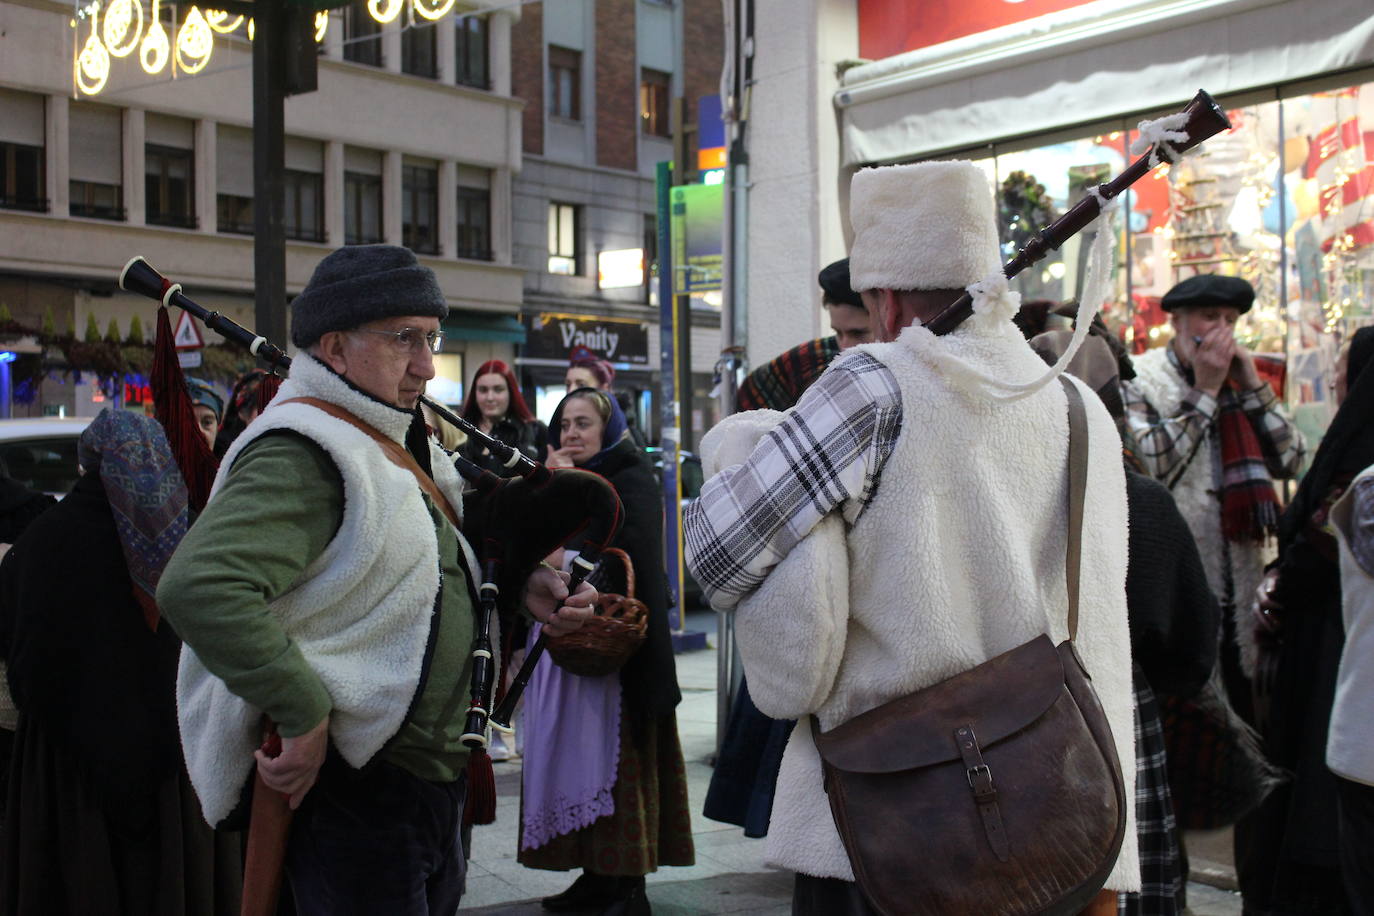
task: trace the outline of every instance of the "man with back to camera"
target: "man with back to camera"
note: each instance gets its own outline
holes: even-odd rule
[[[404,449],[452,507],[462,510],[462,481],[442,450],[432,443],[416,404],[442,340],[440,324],[448,309],[434,275],[407,248],[374,245],[344,247],[325,257],[292,305],[291,338],[301,351],[278,395],[225,454],[211,500],[165,569],[157,600],[185,642],[178,687],[178,706],[187,766],[208,823],[219,824],[233,811],[255,764],[267,787],[289,796],[295,814],[285,863],[298,911],[304,914],[452,914],[462,894],[467,866],[460,838],[468,751],[462,745],[479,576],[472,550],[414,473],[390,455],[377,436]],[[596,592],[585,586],[570,597],[561,575],[539,568],[526,580],[526,606],[554,634],[576,630],[589,614]],[[263,714],[278,725],[283,752],[273,759],[258,749]]]
[[[794,405],[806,388],[816,380],[842,351],[874,339],[869,313],[861,297],[850,287],[849,257],[827,265],[818,275],[818,282],[823,292],[822,302],[828,313],[834,336],[804,342],[752,371],[737,391],[737,408],[742,411],[764,408],[785,410]]]
[[[1068,423],[1066,396],[1010,321],[1017,302],[1002,276],[991,190],[984,174],[968,162],[939,162],[861,170],[853,177],[850,200],[854,239],[849,266],[880,340],[843,354],[784,415],[736,414],[709,432],[702,446],[709,466],[720,449],[732,455],[683,516],[687,563],[716,609],[730,611],[793,572],[787,562],[820,527],[840,528],[838,548],[817,558],[840,603],[815,594],[750,610],[772,612],[750,627],[767,634],[758,650],[772,662],[767,678],[806,705],[792,712],[815,714],[826,730],[898,697],[946,679],[1046,632],[1058,643],[1067,635]],[[1134,777],[1132,702],[1125,598],[1126,508],[1119,436],[1100,399],[1084,395],[1091,443],[1084,520],[1082,617],[1075,644],[1094,682],[1111,727],[1127,786]],[[800,720],[782,761],[768,838],[768,863],[796,871],[794,914],[871,914],[830,813],[808,719]],[[1140,889],[1133,795],[1127,792],[1128,820],[1120,855],[1105,885],[1112,891]],[[974,316],[941,338],[922,327],[968,287],[974,294]],[[843,603],[833,656],[819,637]],[[1114,892],[1102,900],[1115,910]]]

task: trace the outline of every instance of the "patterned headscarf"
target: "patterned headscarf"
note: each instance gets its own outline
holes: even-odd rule
[[[580,466],[594,471],[604,460],[609,452],[628,432],[628,423],[622,410],[614,397],[598,389],[583,387],[568,393],[556,409],[550,423],[549,436],[549,446],[553,451],[561,448],[561,421],[564,408],[573,398],[585,398],[597,404],[597,410],[605,422],[601,439],[601,449]]]
[[[154,598],[160,574],[188,528],[187,490],[161,425],[151,418],[129,411],[107,408],[82,432],[78,447],[79,462],[87,474],[98,474],[111,508],[135,593],[151,629],[155,629],[159,615]]]

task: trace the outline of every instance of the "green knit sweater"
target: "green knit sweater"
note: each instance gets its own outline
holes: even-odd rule
[[[268,608],[324,550],[342,524],[344,489],[339,472],[322,448],[298,435],[267,434],[243,449],[215,497],[214,508],[193,525],[164,572],[157,591],[161,609],[204,664],[236,694],[271,716],[283,737],[299,736],[317,725],[333,708],[324,686]],[[430,666],[406,720],[380,756],[425,780],[447,782],[456,779],[467,762],[467,750],[459,743],[466,712],[474,613],[467,571],[460,560],[457,533],[425,495],[425,502],[436,527],[441,568],[441,601]]]

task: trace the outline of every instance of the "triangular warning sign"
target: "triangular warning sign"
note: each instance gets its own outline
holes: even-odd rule
[[[183,311],[178,321],[174,336],[174,345],[177,350],[192,350],[204,347],[204,340],[200,331],[199,326],[190,313]]]

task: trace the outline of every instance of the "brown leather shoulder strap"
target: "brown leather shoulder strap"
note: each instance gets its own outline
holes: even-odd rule
[[[395,465],[411,472],[415,477],[419,485],[456,529],[461,530],[460,522],[450,502],[430,476],[424,472],[411,454],[400,444],[386,436],[345,409],[333,403],[315,397],[296,397],[281,401],[274,401],[275,404],[302,403],[316,408],[359,429],[377,442],[387,456]]]
[[[1061,375],[1061,381],[1067,394],[1069,419],[1069,469],[1070,473],[1068,539],[1066,570],[1069,605],[1068,627],[1070,640],[1075,639],[1078,627],[1083,520],[1088,464],[1088,438],[1087,415],[1080,391],[1071,381]]]

